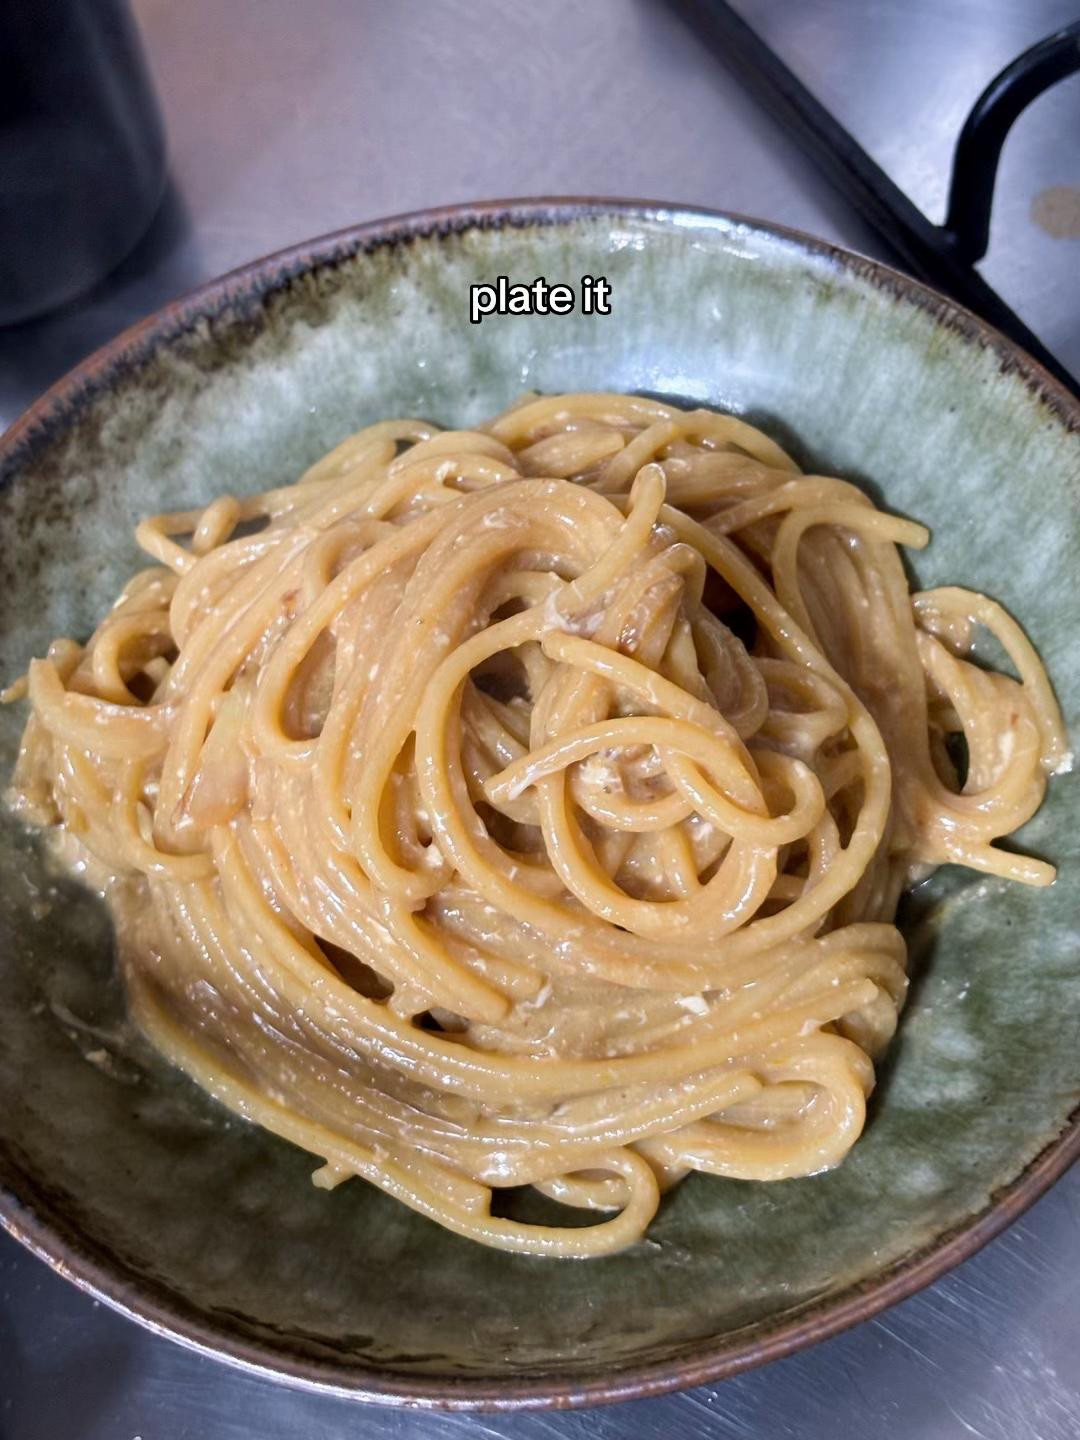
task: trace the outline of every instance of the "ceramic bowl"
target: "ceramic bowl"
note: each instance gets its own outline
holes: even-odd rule
[[[64,1274],[135,1318],[184,1342],[295,1382],[382,1401],[465,1408],[580,1404],[693,1385],[794,1350],[908,1295],[977,1248],[1042,1192],[1079,1152],[1080,775],[1060,779],[1021,842],[1061,866],[1057,885],[1040,892],[946,869],[905,910],[914,977],[910,1004],[880,1077],[866,1134],[837,1171],[769,1186],[694,1176],[666,1201],[647,1241],[613,1258],[567,1263],[493,1253],[447,1233],[361,1182],[315,1190],[309,1156],[236,1120],[145,1050],[127,1026],[106,917],[93,898],[45,873],[33,842],[5,817],[0,842],[0,1203],[5,1226]],[[458,426],[497,411],[523,390],[614,389],[687,397],[747,415],[810,464],[865,482],[885,505],[929,522],[935,539],[913,565],[922,583],[958,582],[989,591],[1022,618],[1054,677],[1075,736],[1080,733],[1080,407],[1028,359],[969,314],[893,271],[809,238],[733,217],[648,205],[569,201],[440,210],[347,231],[254,263],[142,322],[71,373],[0,439],[0,675],[10,680],[55,634],[86,634],[136,562],[131,529],[141,514],[286,482],[352,429],[385,415],[415,414]],[[468,319],[469,286],[499,276],[569,282],[603,274],[612,286],[611,314]],[[0,715],[0,770],[7,774],[23,717],[21,705]]]

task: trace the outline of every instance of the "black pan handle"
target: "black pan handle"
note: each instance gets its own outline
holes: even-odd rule
[[[757,93],[791,139],[802,145],[809,157],[879,234],[902,265],[987,320],[1023,348],[1074,394],[1080,394],[1080,385],[960,253],[954,235],[933,224],[726,0],[667,0],[745,85]],[[1043,41],[1003,72],[981,98],[964,130],[983,134],[981,115],[996,113],[1001,132],[996,144],[979,142],[976,152],[993,158],[981,171],[988,184],[976,194],[973,211],[962,197],[955,205],[960,216],[982,213],[984,236],[990,209],[992,184],[1001,144],[1010,124],[1035,94],[1075,67],[1079,22]],[[993,103],[996,92],[1020,68],[1026,74],[1037,56],[1049,45],[1057,54],[1059,40],[1062,50],[1055,63],[1074,62],[1051,74],[1042,69],[1037,85],[1022,95],[1014,91],[1007,110]],[[965,197],[971,184],[971,172],[964,158],[969,146],[961,141],[954,191]]]
[[[958,259],[970,264],[977,262],[987,252],[995,180],[1002,147],[1012,125],[1030,103],[1059,81],[1080,70],[1080,20],[1050,35],[1020,55],[990,82],[971,110],[959,136],[954,155],[947,215],[943,229]]]

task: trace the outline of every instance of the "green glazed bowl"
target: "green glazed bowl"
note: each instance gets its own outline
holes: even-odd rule
[[[932,1280],[1007,1224],[1080,1153],[1080,774],[1059,778],[1021,842],[1061,867],[1054,888],[1037,892],[945,868],[906,908],[914,981],[898,1039],[882,1069],[866,1134],[839,1170],[821,1177],[763,1185],[694,1176],[666,1200],[647,1240],[624,1254],[583,1264],[496,1254],[443,1231],[360,1181],[327,1193],[310,1186],[311,1157],[234,1119],[149,1052],[128,1027],[107,921],[97,900],[45,872],[35,843],[5,815],[0,832],[0,1215],[9,1230],[71,1279],[137,1319],[186,1343],[295,1382],[385,1402],[463,1408],[575,1405],[700,1383],[785,1353],[871,1314]],[[742,219],[649,205],[569,200],[442,210],[355,229],[252,264],[137,325],[69,375],[0,439],[0,677],[7,682],[56,634],[85,635],[137,561],[131,531],[138,515],[284,483],[355,427],[401,413],[461,426],[505,407],[521,390],[642,389],[743,412],[811,465],[864,482],[886,506],[929,522],[935,538],[914,566],[923,585],[954,581],[989,591],[1023,620],[1055,679],[1074,737],[1080,729],[1080,406],[1032,362],[969,314],[895,272],[819,242]],[[571,283],[603,274],[612,286],[611,314],[468,319],[469,285],[499,276]],[[8,774],[25,712],[19,705],[0,713],[0,770]]]

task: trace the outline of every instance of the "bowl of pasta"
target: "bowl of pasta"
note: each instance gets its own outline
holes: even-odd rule
[[[359,227],[253,263],[143,321],[75,369],[0,438],[2,885],[0,964],[0,1220],[78,1285],[177,1340],[289,1381],[383,1403],[470,1408],[585,1405],[712,1380],[812,1343],[911,1293],[987,1241],[1049,1185],[1080,1152],[1078,788],[1069,741],[1080,729],[1080,404],[1011,344],[939,295],[870,260],[752,220],[655,204],[575,200],[463,206]]]

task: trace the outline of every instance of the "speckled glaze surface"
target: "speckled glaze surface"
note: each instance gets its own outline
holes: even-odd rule
[[[1060,865],[1058,885],[1039,893],[945,869],[905,907],[915,983],[898,1040],[881,1071],[868,1130],[843,1167],[826,1176],[765,1186],[694,1176],[666,1201],[648,1240],[622,1255],[583,1264],[498,1255],[445,1232],[358,1181],[327,1194],[309,1185],[310,1157],[235,1120],[156,1059],[127,1027],[106,918],[95,900],[45,872],[35,844],[4,815],[0,836],[0,1219],[59,1269],[152,1326],[241,1363],[373,1400],[454,1407],[580,1404],[696,1383],[787,1352],[913,1291],[1003,1227],[1080,1151],[1080,774],[1059,779],[1022,843]],[[139,514],[285,482],[353,428],[394,413],[461,425],[502,408],[523,388],[643,390],[697,399],[746,414],[811,464],[864,482],[885,505],[929,522],[935,539],[915,565],[921,583],[957,582],[988,590],[1022,618],[1054,676],[1074,738],[1080,730],[1080,407],[980,322],[892,272],[819,243],[738,219],[643,205],[538,202],[436,212],[341,234],[257,263],[146,321],[75,371],[0,440],[0,678],[6,683],[57,633],[84,635],[137,561],[131,531]],[[468,285],[500,275],[574,282],[587,273],[610,279],[611,316],[497,317],[468,324]],[[8,774],[24,715],[22,706],[0,711],[0,772]]]

